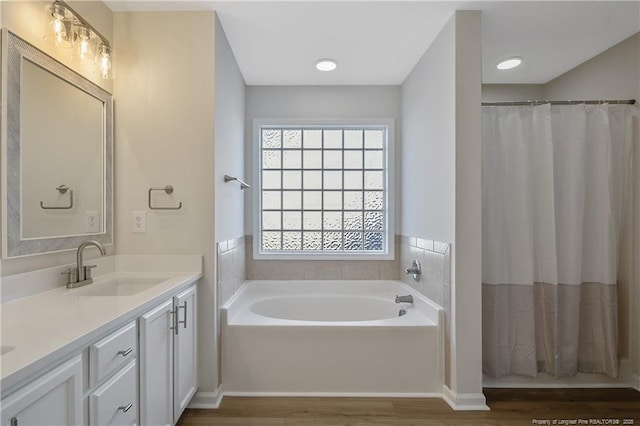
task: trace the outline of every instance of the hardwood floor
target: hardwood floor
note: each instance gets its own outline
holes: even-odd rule
[[[640,425],[640,393],[632,389],[484,389],[491,412],[455,412],[441,399],[335,398],[253,398],[225,397],[219,410],[203,410],[187,409],[177,425],[183,426],[201,425],[266,426],[347,426],[380,425],[406,426],[415,425],[533,425],[548,420],[550,425],[576,424],[599,425]]]

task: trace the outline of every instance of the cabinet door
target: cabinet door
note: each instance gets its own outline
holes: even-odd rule
[[[82,406],[82,363],[80,355],[59,366],[2,400],[1,425],[6,426],[41,425],[45,426],[56,425],[77,425],[83,423]]]
[[[197,390],[197,337],[196,286],[194,286],[181,293],[174,298],[175,309],[177,310],[177,328],[175,331],[174,358],[174,424],[178,419]]]
[[[140,425],[173,425],[173,357],[174,321],[173,300],[171,299],[141,317],[139,322],[140,338],[139,349]]]

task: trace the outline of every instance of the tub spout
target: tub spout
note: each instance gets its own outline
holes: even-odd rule
[[[399,296],[397,295],[396,294],[395,303],[413,303],[413,299],[412,295]]]

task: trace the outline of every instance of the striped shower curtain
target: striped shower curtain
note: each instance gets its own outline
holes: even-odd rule
[[[618,375],[617,337],[617,298],[616,287],[620,225],[623,212],[625,173],[629,173],[631,141],[628,131],[628,117],[638,112],[636,107],[625,105],[587,105],[545,106],[498,106],[482,107],[483,305],[483,372],[494,377],[510,375],[536,376],[538,372],[547,372],[559,377],[574,375],[578,372],[601,373],[614,377]]]

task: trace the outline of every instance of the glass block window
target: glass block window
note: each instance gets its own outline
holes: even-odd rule
[[[259,151],[259,216],[256,235],[260,254],[384,254],[389,252],[388,175],[388,126],[284,126],[262,125],[257,127]]]

